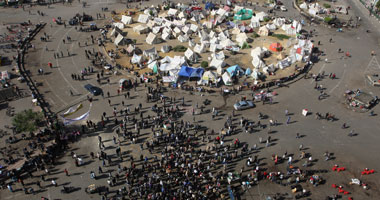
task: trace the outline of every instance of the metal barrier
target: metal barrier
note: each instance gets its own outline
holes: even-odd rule
[[[55,114],[51,111],[47,103],[42,96],[34,82],[26,71],[24,63],[24,58],[30,42],[37,34],[46,24],[47,23],[43,23],[41,24],[37,24],[35,29],[23,40],[19,50],[18,53],[17,62],[20,73],[22,75],[26,82],[29,88],[36,99],[44,114],[45,118],[50,119],[48,120],[55,118]]]

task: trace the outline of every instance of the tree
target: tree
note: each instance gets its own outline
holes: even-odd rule
[[[201,63],[201,67],[205,69],[208,67],[208,62],[206,61],[202,61]]]
[[[12,118],[12,125],[16,127],[16,131],[19,132],[30,132],[35,131],[38,127],[38,125],[42,122],[43,118],[43,116],[41,112],[34,112],[30,109],[26,110],[25,110],[18,113]]]

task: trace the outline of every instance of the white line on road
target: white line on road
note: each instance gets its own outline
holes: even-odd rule
[[[318,73],[320,74],[322,72],[326,65],[326,64],[325,62],[321,68]],[[310,84],[312,84],[314,80],[313,78],[310,82]]]
[[[343,72],[343,74],[338,83],[336,84],[338,85],[336,85],[331,89],[329,93],[331,94],[341,83],[343,80],[346,72],[346,68],[347,66],[348,65],[344,64],[344,68],[345,68]]]
[[[61,70],[60,66],[61,67],[60,65],[59,67],[59,63],[58,60],[60,59],[56,59],[56,63],[58,68],[58,70],[65,81],[73,90],[75,93],[79,93],[74,87],[71,83],[72,82],[68,81]],[[73,28],[73,26],[71,29],[66,32],[60,40],[56,49],[56,51],[57,53],[60,48],[60,44],[61,46],[62,41]]]

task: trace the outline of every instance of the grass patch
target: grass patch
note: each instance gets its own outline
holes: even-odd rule
[[[207,66],[209,66],[207,61],[202,61],[200,66],[205,69],[209,67]]]
[[[272,34],[271,36],[276,38],[280,40],[289,39],[290,37],[290,36],[283,34]]]
[[[324,3],[323,6],[328,9],[329,8],[331,8],[331,5],[326,3]]]
[[[188,49],[184,46],[182,45],[178,45],[174,47],[173,50],[175,52],[184,52]]]

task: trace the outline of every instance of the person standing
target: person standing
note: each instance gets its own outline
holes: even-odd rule
[[[67,177],[68,176],[69,176],[68,170],[65,168],[64,171]]]

